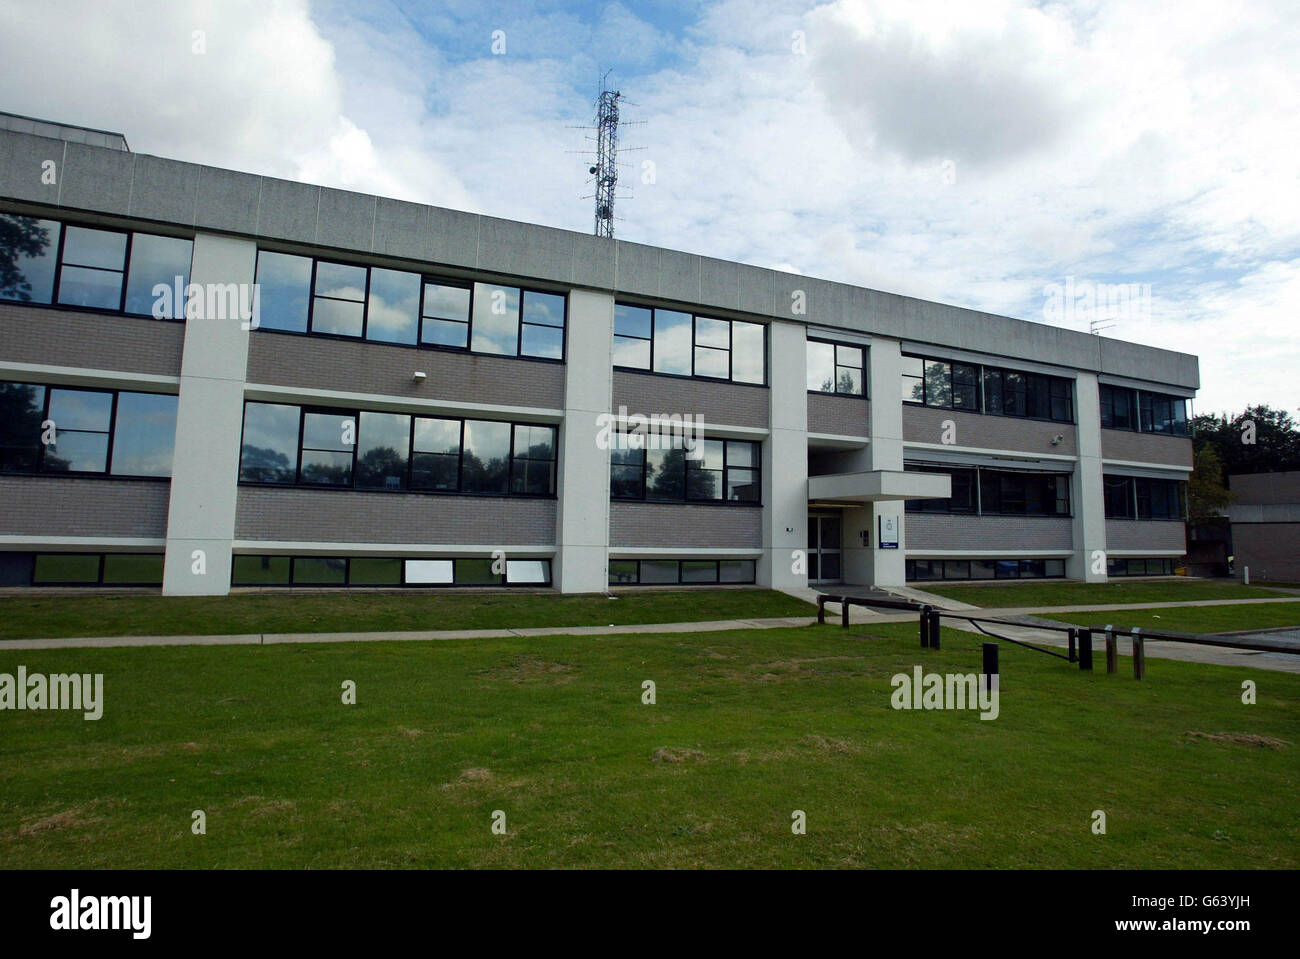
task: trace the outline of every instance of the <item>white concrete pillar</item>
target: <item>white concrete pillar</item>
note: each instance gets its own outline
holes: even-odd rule
[[[1081,372],[1075,378],[1078,462],[1071,481],[1073,551],[1067,563],[1066,577],[1087,582],[1105,582],[1108,578],[1105,559],[1106,539],[1099,394],[1097,374]]]
[[[846,582],[865,585],[900,586],[905,585],[905,519],[902,499],[870,503],[845,512]],[[866,451],[870,470],[903,470],[903,448],[901,364],[901,346],[898,340],[873,336],[868,353],[870,376],[870,443]],[[896,518],[898,523],[898,548],[880,549],[880,517]]]
[[[553,578],[554,585],[565,593],[605,591],[608,587],[608,561],[610,490],[610,451],[597,442],[603,419],[609,416],[612,399],[612,365],[614,302],[612,295],[576,289],[569,296],[564,421],[560,433],[557,527],[557,554]]]
[[[167,530],[163,595],[226,595],[230,587],[245,382],[249,334],[238,316],[222,318],[205,316],[186,319]],[[190,282],[206,290],[210,284],[247,284],[250,291],[255,280],[256,244],[251,241],[200,233],[195,239]]]
[[[807,587],[806,564],[795,564],[795,551],[807,549],[808,503],[808,475],[806,333],[802,324],[774,320],[768,328],[770,373],[769,392],[769,435],[762,452],[763,552],[757,573],[757,583],[775,588]]]

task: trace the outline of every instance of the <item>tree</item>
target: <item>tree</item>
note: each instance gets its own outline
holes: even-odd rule
[[[1214,448],[1224,474],[1275,472],[1300,469],[1300,430],[1289,412],[1273,409],[1265,404],[1247,407],[1242,413],[1231,416],[1227,413],[1198,415],[1193,420],[1195,449]]]
[[[1214,446],[1206,443],[1194,452],[1194,469],[1187,486],[1189,524],[1195,526],[1219,521],[1220,513],[1235,497],[1223,484],[1223,471],[1222,464]]]

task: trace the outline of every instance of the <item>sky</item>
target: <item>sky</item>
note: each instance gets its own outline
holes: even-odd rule
[[[590,123],[603,72],[623,95],[617,237],[1053,324],[1200,355],[1202,385],[1196,412],[1235,411],[1259,402],[1297,412],[1300,391],[1300,5],[1288,0],[1140,0],[1033,3],[1022,0],[833,0],[829,2],[426,2],[422,0],[0,0],[0,110],[122,132],[136,151],[591,233]]]

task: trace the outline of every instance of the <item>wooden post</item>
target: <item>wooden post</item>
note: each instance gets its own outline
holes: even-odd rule
[[[1105,634],[1106,662],[1106,670],[1108,674],[1113,674],[1117,672],[1117,640],[1112,626],[1108,624]]]
[[[818,611],[817,616],[817,620],[818,624],[825,624],[825,608],[826,594],[819,594],[817,604]]]
[[[930,607],[927,605],[922,605],[920,612],[919,623],[919,631],[921,648],[929,648],[929,625]]]
[[[1068,631],[1068,661],[1074,664],[1077,660],[1077,629],[1072,627]]]
[[[847,597],[840,596],[841,612],[841,627],[847,629],[849,626],[849,615],[850,605]]]
[[[941,615],[939,610],[932,608],[930,614],[930,647],[933,649],[940,649],[941,643]]]
[[[1079,669],[1085,671],[1091,671],[1093,666],[1092,632],[1089,628],[1080,631],[1079,636]]]
[[[989,685],[985,687],[990,690],[999,688],[998,676],[999,672],[999,645],[995,642],[986,642],[982,644],[983,664],[983,675],[981,681]]]
[[[1145,663],[1144,638],[1140,635],[1141,629],[1136,627],[1131,632],[1133,648],[1133,657],[1134,679],[1143,680],[1146,672]]]

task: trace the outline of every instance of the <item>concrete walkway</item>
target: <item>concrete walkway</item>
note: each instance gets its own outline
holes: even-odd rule
[[[424,641],[565,635],[601,637],[636,634],[688,633],[751,629],[770,629],[809,626],[814,621],[811,609],[808,616],[624,625],[455,630],[207,635],[87,637],[0,640],[0,651],[75,648],[254,645],[396,641]],[[909,588],[890,589],[890,593],[900,598],[929,603],[954,612],[977,612],[993,618],[1036,616],[1046,619],[1065,613],[1105,613],[1136,609],[1285,602],[1300,602],[1299,598],[1223,600],[1051,607],[981,608]],[[1300,655],[1261,652],[1151,640],[1147,647],[1147,659],[1172,659],[1300,673]],[[1069,644],[1064,634],[1029,626],[997,626],[988,626],[994,632],[1017,640],[1063,649]],[[890,623],[916,623],[916,613],[872,610],[850,606],[850,627]],[[944,630],[956,629],[979,636],[985,635],[970,624],[955,618],[944,623]],[[1100,637],[1094,637],[1094,668],[1104,670],[1104,646]],[[818,593],[814,590],[782,590],[815,606]],[[839,623],[838,604],[828,603],[827,623]],[[1123,637],[1119,642],[1120,655],[1131,656],[1131,642]],[[1077,625],[1103,625],[1095,620]]]
[[[0,640],[0,652],[10,649],[106,648],[140,646],[176,646],[267,645],[291,643],[322,643],[400,641],[426,641],[562,635],[601,636],[653,633],[678,633],[752,629],[766,629],[808,626],[816,620],[810,616],[675,623],[494,629],[365,632],[161,636],[74,637],[63,638]],[[901,619],[916,619],[914,613]]]

